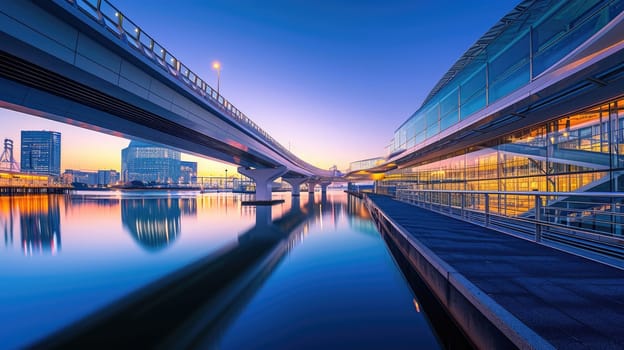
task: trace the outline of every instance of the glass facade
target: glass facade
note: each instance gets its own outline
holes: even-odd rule
[[[483,109],[534,80],[597,32],[624,10],[624,1],[589,0],[585,1],[556,0],[558,1],[525,1],[499,22],[460,59],[434,88],[421,107],[402,125],[397,129],[389,147],[389,154],[414,147]]]
[[[517,192],[530,191],[564,192],[577,191],[602,192],[620,192],[624,190],[624,106],[624,97],[585,110],[509,134],[492,141],[476,145],[457,154],[413,167],[387,172],[384,186],[414,189]],[[491,210],[511,214],[520,214],[529,210],[533,203],[507,199]]]
[[[56,176],[60,176],[61,160],[61,133],[52,131],[21,131],[21,160],[20,164],[22,172],[27,173]]]
[[[180,176],[180,152],[164,147],[152,144],[135,141],[131,141],[128,147],[122,150],[122,181],[126,182],[137,181],[141,181],[145,183],[154,183],[165,184],[178,183]]]
[[[385,160],[385,158],[377,157],[379,158],[374,158],[352,162],[350,163],[349,172],[368,169],[383,164]]]
[[[180,164],[181,168],[180,169],[180,178],[179,182],[182,184],[197,184],[197,162],[185,161],[181,161]]]

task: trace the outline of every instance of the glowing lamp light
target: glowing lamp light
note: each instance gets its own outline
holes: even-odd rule
[[[213,61],[212,66],[213,69],[217,71],[217,95],[220,95],[220,73],[221,65],[219,61]]]

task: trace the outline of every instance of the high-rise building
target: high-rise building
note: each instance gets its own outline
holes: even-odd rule
[[[122,162],[121,166],[122,170],[122,181],[126,182],[137,181],[141,181],[147,183],[153,182],[158,183],[178,183],[180,176],[180,152],[165,147],[138,141],[131,141],[128,147],[121,151]]]
[[[197,162],[181,161],[180,164],[180,184],[196,184],[197,180]]]
[[[61,133],[53,131],[21,131],[21,168],[22,172],[56,176],[60,176],[61,162]]]

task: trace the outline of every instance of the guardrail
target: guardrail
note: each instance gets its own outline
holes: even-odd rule
[[[315,167],[297,157],[273,138],[231,103],[184,64],[162,45],[157,42],[137,25],[129,19],[118,9],[107,0],[65,0],[102,26],[118,38],[147,58],[156,66],[184,84],[194,93],[210,104],[217,107],[227,115],[244,125],[257,136],[292,159],[298,164],[303,165],[309,169],[323,170]]]
[[[624,193],[604,192],[537,192],[463,191],[431,190],[397,189],[396,199],[490,228],[506,230],[530,236],[537,242],[545,239],[599,252],[608,255],[624,259]]]

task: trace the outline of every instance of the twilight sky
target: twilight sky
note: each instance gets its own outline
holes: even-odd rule
[[[434,1],[404,0],[373,1],[365,0],[275,0],[259,1],[245,0],[127,1],[111,0],[126,15],[211,85],[216,86],[216,73],[211,70],[211,62],[218,59],[222,65],[220,90],[223,95],[281,143],[301,158],[321,168],[327,168],[335,164],[346,170],[350,161],[386,155],[385,149],[397,127],[417,109],[432,87],[459,57],[468,48],[499,19],[517,4],[519,0],[438,0]],[[13,138],[19,151],[19,130],[53,130],[62,132],[62,170],[69,168],[91,170],[120,167],[120,150],[128,144],[126,140],[0,109],[1,138]],[[226,167],[218,163],[200,160],[199,175],[221,174]]]

